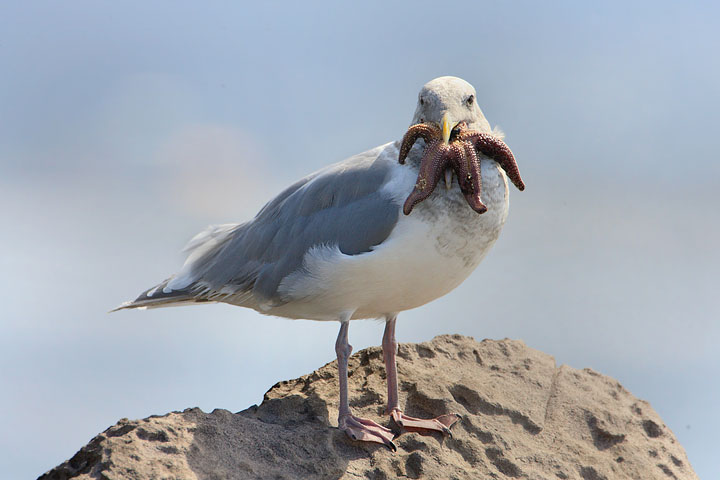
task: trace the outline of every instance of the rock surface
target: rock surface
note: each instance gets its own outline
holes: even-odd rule
[[[400,398],[407,414],[426,418],[445,413],[460,413],[463,417],[453,428],[453,437],[444,438],[441,434],[404,433],[396,438],[397,454],[380,445],[353,442],[337,429],[338,385],[335,361],[304,377],[276,384],[265,396],[262,404],[235,414],[223,409],[207,414],[196,408],[135,421],[123,419],[90,441],[74,457],[39,478],[44,479],[392,479],[396,478],[453,479],[497,478],[606,480],[617,479],[697,479],[681,446],[648,403],[634,397],[616,381],[588,369],[578,370],[565,366],[556,367],[554,358],[514,340],[477,342],[469,337],[444,335],[422,344],[400,344],[398,358]],[[385,373],[379,346],[360,351],[350,359],[350,400],[355,413],[387,425]]]

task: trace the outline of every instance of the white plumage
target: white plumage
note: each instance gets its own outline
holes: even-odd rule
[[[370,420],[351,415],[347,395],[347,360],[352,350],[347,340],[349,319],[385,317],[387,324],[382,342],[388,377],[388,411],[398,425],[447,432],[458,417],[451,413],[429,420],[414,419],[402,413],[398,403],[394,329],[397,313],[429,303],[453,290],[473,272],[498,238],[508,214],[508,188],[506,175],[493,159],[480,155],[482,199],[488,210],[481,216],[468,206],[457,181],[446,173],[447,188],[439,186],[428,198],[417,204],[409,216],[403,214],[402,205],[416,183],[423,149],[422,141],[414,146],[403,165],[398,162],[400,141],[380,146],[323,169],[297,182],[273,199],[248,223],[213,226],[195,237],[187,246],[188,258],[178,273],[141,294],[135,301],[121,305],[118,309],[168,306],[195,303],[224,302],[283,317],[341,321],[341,327],[336,344],[340,383],[339,427],[354,439],[383,443],[394,449],[392,432]],[[491,134],[489,125],[475,101],[475,88],[456,77],[441,77],[426,84],[421,91],[412,123],[434,123],[451,130],[458,122],[465,122],[469,129]]]

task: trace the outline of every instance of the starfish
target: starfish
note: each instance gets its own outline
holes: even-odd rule
[[[452,131],[449,143],[444,140],[442,130],[434,124],[422,123],[411,126],[403,137],[399,155],[399,163],[404,164],[411,148],[418,139],[422,138],[426,144],[423,154],[415,187],[406,200],[403,207],[404,214],[409,216],[415,205],[429,197],[444,173],[449,188],[453,170],[457,176],[460,189],[470,207],[480,215],[488,210],[481,200],[482,183],[479,153],[495,160],[506,173],[512,182],[521,192],[526,187],[520,176],[518,167],[510,148],[499,138],[490,134],[467,129],[467,124],[461,122]]]

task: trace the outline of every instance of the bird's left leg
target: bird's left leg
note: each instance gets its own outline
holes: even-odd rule
[[[348,359],[352,351],[352,347],[348,342],[348,331],[350,315],[346,315],[341,321],[341,327],[337,339],[335,348],[337,354],[340,394],[340,400],[338,420],[338,427],[354,440],[374,442],[384,444],[394,451],[398,450],[393,442],[394,435],[392,431],[370,420],[354,416],[350,411],[348,395]]]
[[[451,434],[450,427],[461,417],[456,414],[450,414],[442,415],[433,419],[420,419],[408,416],[403,413],[399,406],[397,379],[396,359],[397,345],[395,338],[395,332],[396,314],[386,318],[386,324],[382,343],[383,355],[386,368],[386,375],[388,387],[388,400],[387,411],[395,422],[401,427],[411,430],[432,430],[439,431],[445,434]]]

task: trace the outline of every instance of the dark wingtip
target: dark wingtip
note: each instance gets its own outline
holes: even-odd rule
[[[117,307],[108,311],[107,314],[111,313],[126,309],[133,308],[132,305],[133,302],[129,301],[123,303]]]

